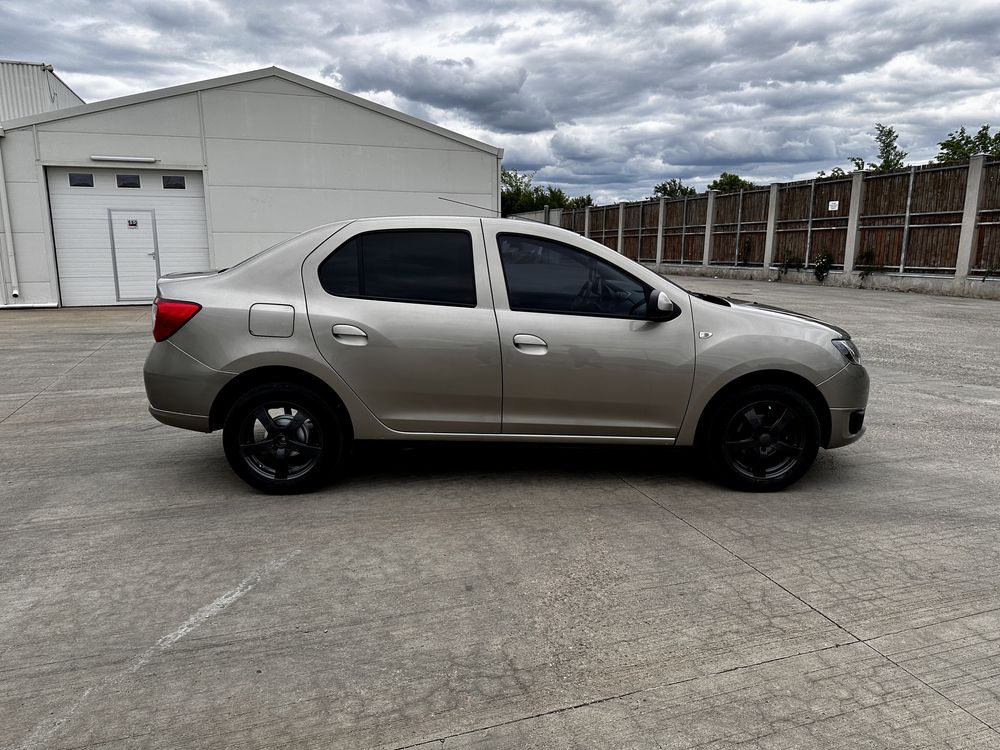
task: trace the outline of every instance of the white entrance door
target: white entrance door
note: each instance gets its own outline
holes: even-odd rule
[[[159,269],[155,214],[154,210],[117,210],[109,209],[108,214],[112,243],[117,301],[122,302],[136,301],[141,302],[150,300],[155,294],[155,285],[159,275]]]

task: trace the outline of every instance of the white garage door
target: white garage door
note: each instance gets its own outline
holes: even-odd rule
[[[172,272],[206,270],[209,263],[204,187],[201,173],[139,169],[87,169],[49,167],[48,182],[62,304],[71,306],[129,304],[150,302],[155,294],[155,283],[158,276]]]

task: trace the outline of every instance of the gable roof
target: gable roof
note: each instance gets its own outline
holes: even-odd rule
[[[0,135],[5,131],[138,104],[271,77],[276,77],[428,131],[501,158],[504,149],[496,147],[362,98],[274,66],[242,73],[130,95],[1,122]]]

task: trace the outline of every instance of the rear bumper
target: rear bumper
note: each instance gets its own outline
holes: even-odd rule
[[[150,405],[149,408],[149,413],[160,422],[167,425],[195,431],[206,432],[210,432],[209,419],[208,415],[196,415],[186,414],[157,409]]]
[[[184,352],[169,341],[154,344],[146,360],[143,372],[145,388],[151,414],[162,423],[177,427],[205,432],[209,431],[209,417],[212,405],[219,391],[235,374],[214,370]]]

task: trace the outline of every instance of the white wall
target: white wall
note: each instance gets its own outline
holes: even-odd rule
[[[230,265],[279,240],[319,224],[360,216],[425,214],[493,216],[498,205],[499,159],[494,153],[276,76],[271,76],[58,120],[8,129],[0,142],[8,195],[22,304],[56,302],[54,260],[43,166],[96,167],[115,166],[90,160],[91,155],[153,156],[158,160],[150,168],[203,171],[213,266]],[[0,263],[9,290],[10,271]],[[445,201],[441,197],[480,207],[473,208]]]

